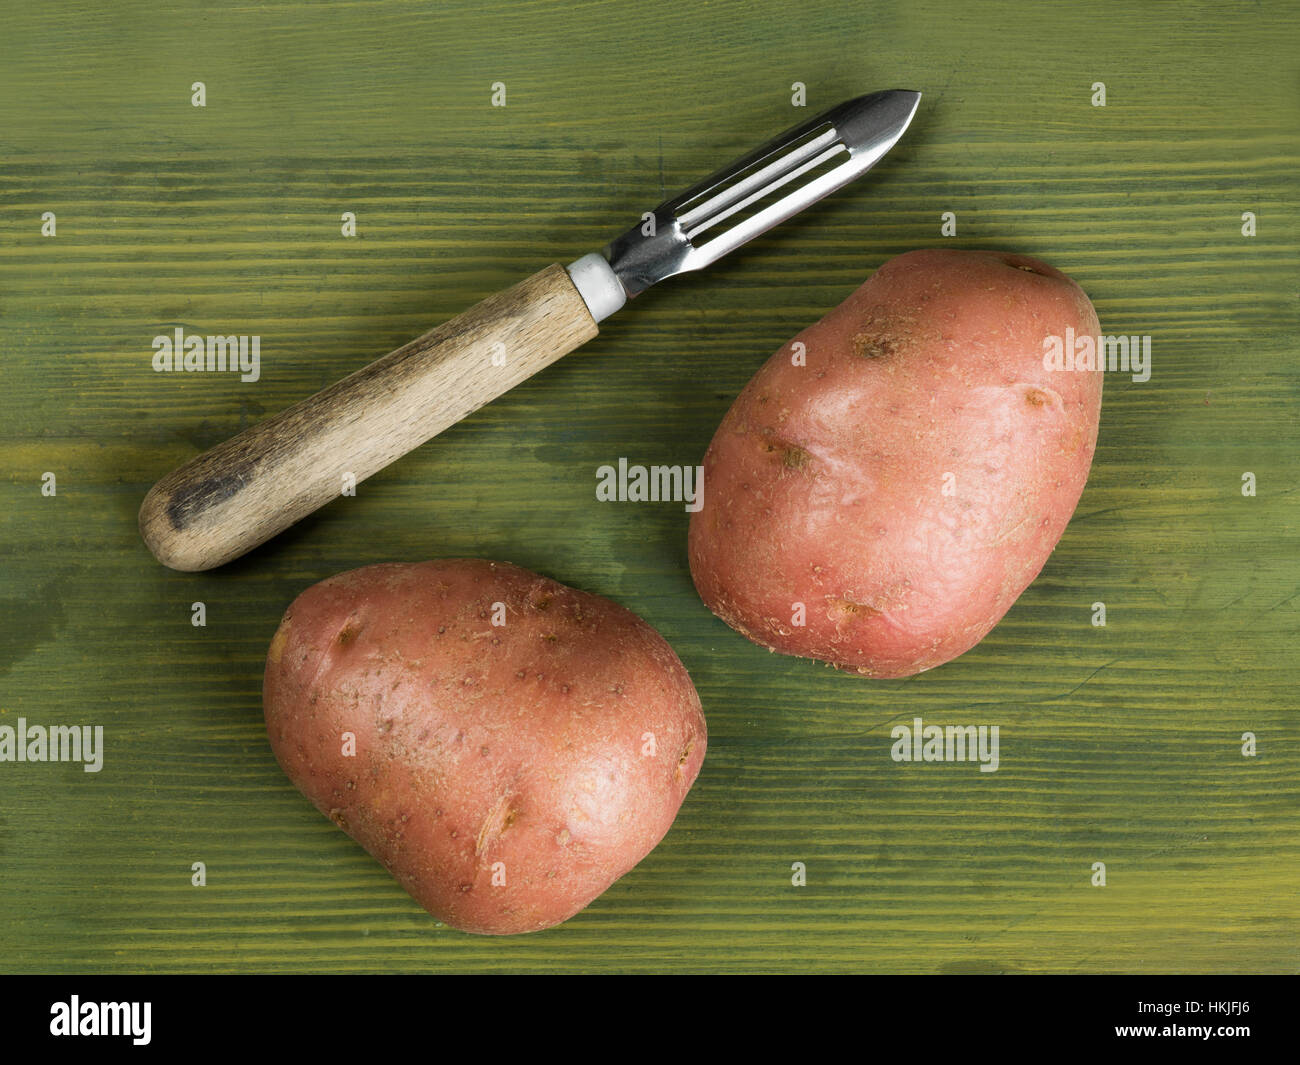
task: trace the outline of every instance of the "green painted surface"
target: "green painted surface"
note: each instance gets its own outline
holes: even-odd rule
[[[105,767],[0,763],[0,969],[16,971],[1295,971],[1300,940],[1300,757],[1295,698],[1300,541],[1297,526],[1297,140],[1300,13],[1292,6],[1061,4],[510,3],[22,4],[6,0],[0,58],[0,440],[5,452],[0,723],[103,724]],[[1040,254],[1083,283],[1108,333],[1153,336],[1152,380],[1109,379],[1094,471],[1074,521],[1041,575],[987,640],[958,661],[908,681],[868,682],[755,648],[710,616],[692,592],[681,505],[597,504],[594,469],[613,460],[696,463],[729,402],[772,349],[841,300],[891,254],[941,244]],[[697,681],[712,732],[705,769],[664,844],[584,913],[558,929],[504,941],[441,929],[283,778],[263,737],[259,688],[265,649],[285,605],[310,582],[365,563],[465,555],[507,559],[626,604],[665,633]],[[924,91],[914,129],[875,174],[707,273],[652,290],[604,327],[601,337],[245,560],[208,575],[180,575],[155,565],[137,536],[134,515],[148,484],[185,459],[540,267],[594,250],[661,198],[818,108],[882,86]],[[1001,726],[1001,768],[896,765],[889,756],[891,724],[912,719]],[[261,335],[261,379],[153,373],[151,338],[174,329]],[[792,82],[807,83],[808,110],[791,108]],[[341,212],[357,213],[358,238],[340,236]],[[489,106],[492,82],[506,82],[507,107]],[[941,212],[957,213],[958,235],[940,236]],[[207,863],[208,887],[190,886],[194,861]],[[807,863],[807,887],[791,886],[791,863]],[[206,108],[191,106],[192,82],[206,82]],[[1257,214],[1258,235],[1242,236],[1242,212]],[[207,627],[191,626],[193,602],[206,603]]]

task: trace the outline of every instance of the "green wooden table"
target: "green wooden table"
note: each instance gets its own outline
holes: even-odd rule
[[[496,971],[1295,972],[1300,941],[1300,733],[1294,708],[1300,587],[1297,475],[1297,150],[1300,13],[1293,5],[846,3],[204,3],[6,4],[0,54],[0,439],[5,452],[0,724],[103,725],[104,766],[0,763],[0,970],[25,972]],[[1094,471],[1072,524],[1039,578],[984,643],[954,663],[906,681],[866,681],[752,647],[703,609],[687,573],[682,505],[597,503],[595,469],[624,455],[642,463],[695,464],[732,398],[771,351],[838,302],[894,253],[943,245],[1029,252],[1067,271],[1092,295],[1106,332],[1153,337],[1151,380],[1108,379]],[[489,940],[442,928],[284,779],[264,738],[259,690],[265,650],[284,607],[310,582],[370,562],[452,556],[504,558],[626,604],[669,638],[696,680],[711,727],[708,760],[669,837],[634,871],[568,924],[533,936]],[[178,463],[542,266],[593,250],[668,193],[818,109],[882,86],[923,90],[917,123],[874,174],[706,273],[654,289],[607,323],[598,339],[246,559],[206,575],[172,573],[154,563],[136,534],[136,510],[149,484]],[[890,728],[913,719],[1001,726],[1001,768],[893,763]],[[180,326],[188,333],[260,335],[261,377],[153,372],[151,340]]]

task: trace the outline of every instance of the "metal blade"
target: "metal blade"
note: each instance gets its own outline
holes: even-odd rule
[[[889,151],[907,129],[917,109],[921,93],[891,89],[849,100],[795,127],[654,209],[653,235],[647,235],[648,221],[639,223],[605,247],[603,254],[627,296],[634,296],[667,277],[702,268],[865,173]]]

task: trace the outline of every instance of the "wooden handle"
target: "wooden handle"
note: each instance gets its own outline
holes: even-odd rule
[[[361,481],[598,334],[596,323],[562,265],[552,265],[517,285],[484,300],[467,311],[324,390],[203,453],[157,483],[146,496],[138,516],[142,536],[157,560],[174,569],[195,572],[224,564],[274,536],[341,493],[346,473]]]

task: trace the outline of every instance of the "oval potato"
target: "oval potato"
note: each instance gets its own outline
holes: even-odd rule
[[[747,385],[724,418],[704,458],[705,502],[689,525],[691,575],[706,605],[733,628],[770,650],[819,659],[870,677],[901,677],[932,668],[965,652],[993,628],[1041,569],[1065,529],[1085,485],[1096,444],[1102,388],[1100,368],[1060,371],[1045,365],[1046,338],[1097,337],[1100,325],[1088,297],[1069,277],[1036,259],[1001,253],[927,249],[891,259],[842,304],[774,354]]]
[[[611,602],[507,564],[476,560],[376,565],[335,576],[308,589],[292,603],[270,645],[264,683],[264,710],[271,748],[290,779],[320,810],[387,867],[412,896],[439,920],[464,931],[494,934],[534,931],[559,923],[579,911],[639,862],[665,835],[700,768],[706,749],[706,726],[696,691],[679,659],[659,634],[634,614]]]

